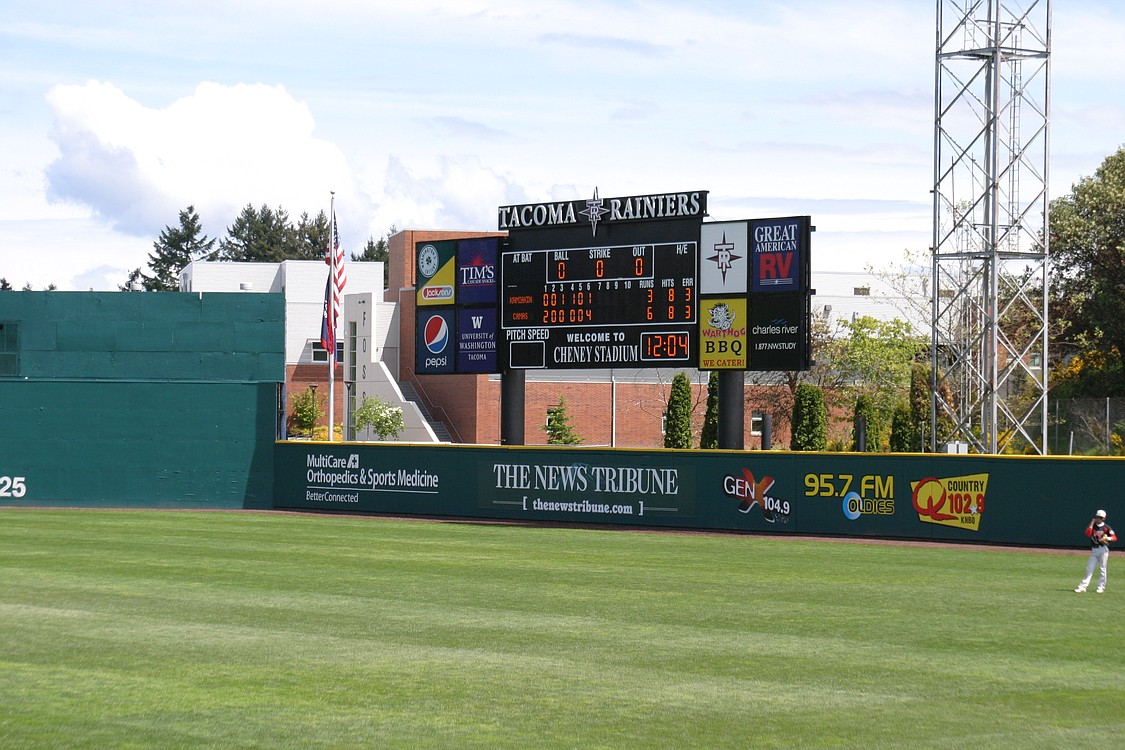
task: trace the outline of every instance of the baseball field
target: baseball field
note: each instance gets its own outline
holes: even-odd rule
[[[946,548],[777,537],[684,534],[235,512],[0,510],[0,748],[721,748],[772,747],[1098,748],[1119,747],[1125,728],[1125,561],[1113,556],[1107,593],[1074,594],[1086,560],[1084,553],[972,547]]]

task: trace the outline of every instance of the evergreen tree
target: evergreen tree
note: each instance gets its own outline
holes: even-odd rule
[[[286,259],[303,260],[323,260],[326,256],[327,249],[330,241],[331,228],[330,221],[326,213],[322,209],[314,218],[310,219],[307,212],[302,214],[295,231],[298,242],[294,249],[295,255]]]
[[[582,439],[571,425],[567,402],[564,396],[560,396],[559,403],[555,406],[548,408],[547,424],[542,428],[547,432],[549,445],[577,445],[582,443]]]
[[[909,401],[911,431],[910,450],[922,452],[928,450],[931,422],[931,369],[928,364],[916,363],[912,368]],[[952,416],[939,409],[937,416],[938,423],[937,430],[939,440],[951,434],[954,426]],[[943,380],[937,384],[944,403],[953,403],[954,398],[947,382]]]
[[[228,236],[221,241],[218,253],[218,260],[249,262],[280,262],[285,260],[306,258],[307,240],[303,240],[297,230],[291,225],[288,213],[281,208],[275,210],[263,204],[257,211],[249,203],[228,229]],[[322,245],[319,257],[323,257],[324,250]]]
[[[827,449],[827,412],[823,395],[820,389],[815,386],[803,383],[797,386],[794,399],[792,426],[791,449],[797,451],[822,451]]]
[[[691,418],[692,414],[692,403],[690,382],[684,373],[677,373],[672,380],[670,394],[665,414],[665,424],[664,447],[669,448],[692,448]]]
[[[700,438],[700,448],[711,449],[718,448],[718,371],[711,371],[708,382],[706,410]]]
[[[193,205],[179,212],[179,227],[167,226],[153,244],[154,252],[149,255],[149,265],[152,275],[142,274],[139,268],[131,273],[124,289],[131,290],[134,282],[138,283],[147,291],[177,291],[179,287],[179,275],[183,268],[193,261],[210,258],[216,241],[203,235],[200,218]]]
[[[856,400],[853,416],[852,451],[858,450],[858,427],[861,416],[865,423],[866,451],[879,451],[881,447],[881,436],[882,428],[880,416],[871,397],[865,393],[861,393]]]
[[[901,402],[895,407],[892,417],[889,445],[890,451],[895,453],[910,452],[918,450],[918,431],[912,420],[911,406],[906,402]]]
[[[370,237],[361,254],[351,253],[351,260],[358,262],[384,262],[384,289],[389,282],[389,237],[397,233],[397,228],[392,224],[387,233],[377,241],[372,237]]]

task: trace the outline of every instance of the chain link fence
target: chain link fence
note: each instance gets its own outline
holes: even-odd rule
[[[1076,398],[1051,400],[1049,407],[1048,449],[1051,455],[1125,455],[1125,398]]]

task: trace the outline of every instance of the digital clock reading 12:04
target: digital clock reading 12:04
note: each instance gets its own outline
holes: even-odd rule
[[[685,361],[691,359],[692,355],[691,344],[691,337],[688,331],[659,332],[643,331],[640,335],[640,360],[645,361]]]
[[[502,328],[597,326],[638,326],[695,323],[697,314],[696,283],[696,243],[690,242],[507,252],[502,257]]]

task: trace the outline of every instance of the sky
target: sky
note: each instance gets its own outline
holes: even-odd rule
[[[221,239],[245,205],[281,207],[294,219],[335,208],[344,249],[356,252],[391,229],[496,230],[498,205],[562,200],[707,189],[709,213],[716,221],[807,214],[814,218],[813,270],[860,270],[892,264],[931,245],[936,21],[934,0],[583,0],[320,0],[189,0],[132,1],[6,0],[0,7],[0,276],[16,287],[116,290],[133,268],[146,267],[154,242],[188,205],[195,206],[207,237]],[[1120,0],[1055,0],[1052,5],[1050,194],[1062,196],[1125,143],[1125,5]]]

